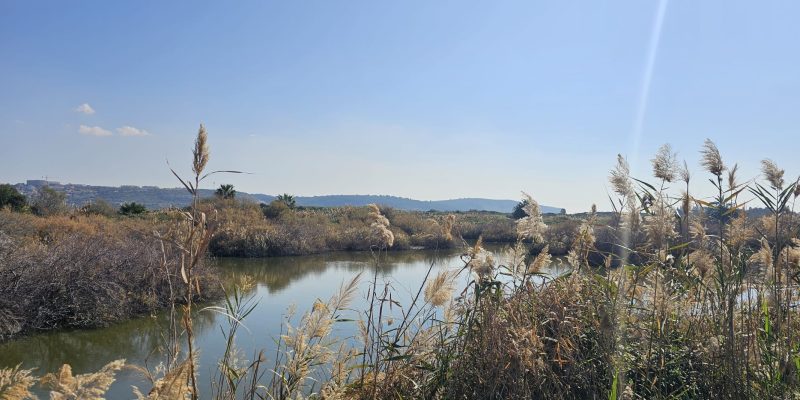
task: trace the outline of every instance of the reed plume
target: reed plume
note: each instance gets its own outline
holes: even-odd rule
[[[651,207],[651,214],[646,216],[643,222],[643,226],[646,233],[651,244],[660,248],[671,239],[677,236],[677,232],[675,228],[676,224],[676,216],[674,211],[670,205],[668,205],[663,197],[659,197]]]
[[[528,266],[526,273],[530,275],[540,273],[542,269],[550,265],[552,257],[549,253],[549,245],[545,245],[545,246],[537,256],[531,262]]]
[[[543,239],[542,233],[547,229],[547,225],[543,221],[539,205],[531,196],[524,192],[523,193],[524,202],[523,211],[525,212],[526,216],[517,220],[517,235],[521,240],[530,239],[535,242],[541,242]]]
[[[193,370],[192,366],[196,361],[187,358],[176,366],[164,374],[161,378],[155,379],[150,375],[149,371],[141,371],[152,381],[152,388],[145,397],[137,387],[132,388],[137,400],[159,400],[184,399],[191,396],[191,386],[187,385]]]
[[[101,400],[105,398],[105,394],[115,379],[114,376],[125,364],[125,360],[117,360],[107,364],[97,372],[77,375],[73,375],[70,365],[64,364],[58,372],[45,375],[41,380],[42,384],[51,390],[50,395],[50,400]]]
[[[736,163],[733,167],[728,170],[728,187],[731,191],[732,190],[738,186],[737,178],[738,168],[738,163]]]
[[[760,246],[757,252],[751,255],[748,261],[749,261],[751,267],[748,273],[752,276],[754,275],[762,279],[770,279],[773,275],[773,251],[768,241],[764,237],[760,241]]]
[[[341,285],[338,291],[326,302],[316,300],[311,310],[305,313],[296,327],[287,322],[286,334],[281,335],[280,350],[283,358],[275,361],[282,361],[272,370],[275,375],[272,384],[272,397],[286,399],[298,396],[306,381],[310,379],[315,368],[322,367],[333,361],[333,366],[346,364],[356,353],[339,351],[340,358],[336,358],[328,340],[332,330],[332,326],[342,309],[348,306],[357,292],[358,285],[361,273],[345,284]],[[362,334],[367,334],[367,327],[363,325]],[[368,340],[368,335],[362,339]]]
[[[192,148],[193,160],[192,168],[195,175],[201,175],[209,159],[209,148],[207,142],[207,133],[203,124],[201,124],[195,142],[193,150]]]
[[[446,240],[448,241],[452,241],[453,239],[452,232],[454,224],[456,219],[455,215],[451,214],[449,214],[445,219],[445,223],[443,227],[443,232]]]
[[[664,144],[659,149],[654,159],[651,160],[654,176],[667,182],[672,182],[675,178],[677,167],[677,154],[673,152],[670,144]]]
[[[427,302],[435,307],[440,307],[450,300],[453,289],[453,283],[454,273],[447,271],[439,271],[434,279],[427,284],[424,291],[424,297],[426,302]]]
[[[688,185],[691,179],[691,174],[689,170],[687,162],[684,159],[683,165],[679,170],[678,172],[680,176],[682,181],[686,183]]]
[[[475,245],[469,250],[469,259],[467,266],[481,279],[489,279],[492,275],[494,271],[495,265],[493,254],[482,247],[482,238],[479,238]]]
[[[706,170],[719,178],[722,174],[725,168],[722,158],[718,149],[714,142],[707,138],[704,143],[703,150],[701,150],[701,164]]]
[[[783,189],[784,181],[784,170],[780,169],[771,159],[763,159],[761,162],[762,168],[762,172],[772,188],[779,191]]]
[[[626,159],[620,154],[617,155],[617,163],[614,169],[610,173],[609,180],[613,189],[617,194],[626,199],[633,195],[633,188],[630,177],[630,168]]]
[[[689,259],[693,268],[693,272],[702,280],[710,278],[711,272],[715,266],[715,259],[709,252],[703,249],[699,249],[689,254]]]
[[[31,375],[32,370],[28,369],[21,369],[19,364],[13,368],[6,368],[0,369],[0,400],[12,400],[35,399],[37,398],[29,389],[36,383],[37,379]]]
[[[378,247],[383,248],[393,247],[394,242],[394,234],[389,228],[390,224],[389,220],[382,214],[379,207],[373,203],[368,206],[370,210],[369,217],[371,221],[372,237],[373,241]]]

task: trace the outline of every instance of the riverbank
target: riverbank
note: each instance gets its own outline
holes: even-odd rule
[[[294,208],[282,206],[277,202],[267,205],[258,205],[250,202],[214,199],[205,201],[201,206],[208,210],[216,210],[220,222],[209,247],[211,255],[217,257],[262,257],[317,254],[332,251],[356,251],[374,249],[376,244],[371,238],[372,230],[368,207]],[[389,223],[387,227],[393,236],[393,243],[387,251],[407,250],[414,248],[437,249],[463,247],[466,241],[473,242],[481,238],[486,243],[514,243],[517,239],[516,221],[508,214],[478,211],[449,213],[432,211],[427,212],[407,211],[379,206],[379,210]],[[582,221],[581,216],[553,215],[544,215],[544,222],[550,227],[533,251],[538,252],[546,246],[552,255],[565,255],[571,249],[574,237]]]
[[[165,269],[165,264],[179,262],[180,256],[171,243],[180,233],[166,229],[168,221],[152,219],[112,219],[100,216],[83,215],[39,217],[29,214],[0,211],[0,341],[35,332],[69,328],[91,328],[100,327],[165,308],[175,301],[180,302],[181,290],[185,285],[176,272]],[[216,298],[221,295],[217,278],[204,263],[197,267],[198,284],[202,289],[197,296],[198,300]],[[160,241],[153,232],[160,229],[167,234]]]
[[[375,269],[374,253],[369,252],[332,252],[316,255],[261,258],[222,258],[213,260],[210,266],[216,270],[221,281],[226,287],[238,286],[244,297],[258,301],[258,306],[247,318],[237,340],[238,352],[247,359],[263,348],[271,361],[275,343],[280,335],[287,311],[292,306],[300,310],[311,309],[318,298],[326,299],[335,294],[340,283],[351,279],[361,272],[363,278]],[[128,365],[155,365],[163,359],[164,332],[169,325],[169,311],[164,310],[99,329],[64,329],[29,335],[0,344],[0,370],[22,364],[23,369],[34,369],[37,376],[56,371],[65,363],[70,364],[76,374],[97,371],[110,362],[124,357]],[[459,268],[462,249],[381,252],[377,270],[381,278],[390,281],[396,289],[394,299],[403,304],[410,302],[412,291],[421,284],[431,263],[435,264],[435,270]],[[208,310],[193,313],[193,326],[197,347],[202,350],[198,373],[201,399],[213,398],[210,388],[214,370],[205,366],[214,366],[224,353],[226,344],[220,333],[220,328],[227,328],[229,324],[224,315]],[[105,396],[110,399],[131,398],[131,385],[147,390],[152,384],[131,369],[118,372],[115,382]],[[367,301],[363,296],[357,296],[351,305],[352,310],[347,312],[347,317],[358,318]],[[338,336],[351,336],[358,331],[353,323],[337,323],[335,329]],[[224,298],[198,304],[197,309],[217,306],[224,307]],[[48,398],[48,391],[38,385],[31,389],[41,398]],[[488,246],[499,255],[506,245]],[[360,282],[359,291],[366,292],[368,284],[365,279]]]
[[[165,266],[179,263],[180,253],[173,247],[182,234],[179,228],[183,217],[178,210],[149,212],[135,217],[97,215],[76,210],[67,214],[43,217],[5,210],[0,212],[0,341],[31,333],[56,329],[100,327],[158,310],[180,301],[184,284],[177,270]],[[305,209],[282,209],[276,213],[250,202],[213,199],[201,203],[200,208],[213,216],[214,232],[208,247],[209,257],[265,257],[306,255],[342,251],[367,251],[375,248],[368,207],[348,207]],[[486,242],[503,243],[512,242],[516,236],[515,222],[508,215],[489,212],[444,213],[438,212],[409,212],[381,207],[381,212],[387,219],[394,241],[387,251],[464,248],[481,237]],[[552,255],[564,255],[570,248],[578,223],[565,216],[545,217],[551,227],[543,242],[531,251],[539,251],[546,245]],[[201,264],[197,278],[202,289],[197,300],[212,299],[221,294],[216,273]]]

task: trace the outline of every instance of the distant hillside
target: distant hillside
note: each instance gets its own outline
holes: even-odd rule
[[[468,198],[432,201],[425,201],[393,196],[377,195],[325,195],[327,196],[296,197],[297,204],[303,206],[326,207],[349,205],[354,206],[363,206],[373,203],[404,210],[419,211],[435,210],[440,211],[462,211],[477,210],[511,213],[518,201],[510,200],[501,200],[477,198]],[[542,213],[558,213],[560,209],[552,207],[542,206]]]
[[[113,187],[72,184],[61,184],[57,182],[29,181],[15,186],[19,191],[28,196],[32,195],[39,188],[46,184],[55,189],[66,193],[68,204],[79,206],[97,199],[102,199],[114,205],[135,201],[144,205],[149,209],[157,209],[169,207],[182,207],[190,204],[191,196],[184,188],[160,188],[152,186],[129,186]],[[325,195],[327,196],[295,197],[297,205],[311,207],[362,206],[373,203],[410,211],[464,211],[477,210],[510,213],[518,201],[472,198],[431,201],[425,201],[393,196],[375,195]],[[265,203],[271,202],[276,196],[261,194],[251,194],[237,191],[237,197]],[[561,208],[542,206],[542,213],[559,213]],[[212,197],[215,190],[200,189],[201,197]]]
[[[153,186],[135,186],[127,185],[116,187],[99,186],[76,184],[61,184],[57,182],[29,181],[27,183],[14,185],[18,190],[27,196],[34,194],[40,187],[47,185],[56,190],[66,192],[68,205],[80,206],[100,198],[116,206],[129,202],[136,202],[144,205],[150,210],[171,207],[183,207],[190,204],[191,196],[185,188],[161,188]],[[200,189],[201,198],[213,196],[215,190],[207,189]],[[249,198],[255,201],[260,201],[249,194],[236,192],[239,198]]]

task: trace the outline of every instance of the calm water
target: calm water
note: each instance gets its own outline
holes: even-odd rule
[[[239,329],[237,345],[250,360],[256,351],[275,349],[273,338],[279,335],[282,322],[290,305],[296,305],[298,316],[311,307],[316,299],[326,300],[336,292],[342,282],[348,281],[362,270],[361,291],[351,307],[362,310],[366,304],[366,289],[370,282],[375,266],[371,253],[344,252],[310,256],[257,259],[221,259],[216,261],[224,281],[231,283],[237,275],[249,275],[257,284],[248,294],[258,301],[258,306],[245,322],[246,329]],[[158,349],[163,342],[162,333],[167,325],[166,312],[125,322],[104,329],[63,331],[36,335],[0,345],[0,368],[21,364],[25,368],[36,368],[37,375],[55,371],[64,363],[70,363],[75,374],[96,371],[110,361],[123,358],[129,363],[154,366],[161,359]],[[381,254],[378,270],[379,282],[390,284],[398,301],[407,304],[422,282],[428,268],[433,264],[433,276],[439,268],[463,268],[459,250],[435,251],[420,250]],[[217,361],[225,350],[220,327],[228,326],[225,317],[210,311],[199,312],[195,319],[195,333],[200,354],[199,382],[203,385],[202,391],[209,394],[211,377]],[[108,398],[132,398],[131,385],[138,385],[145,393],[150,387],[135,371],[123,370],[108,394]],[[335,328],[335,333],[346,337],[354,331],[351,325]],[[493,247],[491,251],[500,252],[501,247]],[[552,274],[561,272],[553,269]]]

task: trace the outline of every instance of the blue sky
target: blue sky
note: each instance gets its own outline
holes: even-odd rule
[[[245,192],[308,194],[387,194],[424,199],[467,197],[516,198],[523,189],[543,203],[579,211],[594,202],[606,209],[607,175],[619,152],[629,157],[638,176],[649,176],[648,160],[660,145],[669,141],[699,177],[698,152],[706,136],[715,140],[729,164],[738,161],[745,178],[757,177],[759,160],[770,156],[793,178],[800,170],[796,140],[800,119],[800,31],[798,2],[707,1],[590,1],[449,2],[305,1],[301,2],[0,1],[0,181],[16,182],[48,176],[61,182],[177,186],[164,161],[188,174],[191,142],[201,121],[208,127],[212,152],[210,168],[247,170],[253,175],[217,177],[207,187],[229,182]],[[664,9],[659,40],[654,39],[660,6]]]

